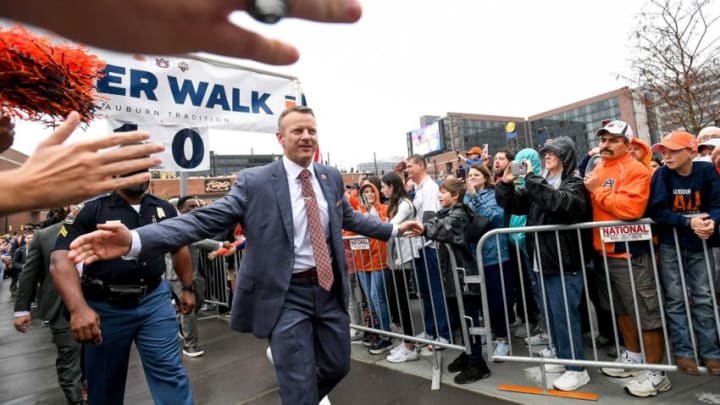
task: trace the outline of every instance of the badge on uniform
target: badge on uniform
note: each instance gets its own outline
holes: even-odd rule
[[[61,237],[66,237],[68,233],[64,225],[62,225],[59,231],[59,235],[63,236]]]
[[[162,219],[166,217],[166,215],[164,209],[161,207],[156,207],[157,218]]]

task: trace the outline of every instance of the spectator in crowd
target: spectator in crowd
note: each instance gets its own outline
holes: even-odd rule
[[[429,339],[437,339],[445,344],[450,338],[450,329],[448,324],[446,308],[443,292],[443,288],[438,261],[436,246],[430,241],[425,242],[422,238],[415,238],[415,247],[420,253],[415,261],[417,288],[422,300],[425,331],[420,336]],[[438,186],[426,172],[426,161],[422,155],[412,155],[407,160],[407,168],[408,174],[415,187],[415,195],[413,201],[417,221],[421,222],[433,217],[439,209],[439,195]],[[433,347],[424,346],[422,354],[427,355],[432,353]]]
[[[199,338],[197,318],[197,314],[204,303],[206,285],[206,281],[201,272],[201,266],[204,261],[201,255],[204,250],[215,250],[223,247],[223,242],[212,239],[204,239],[188,245],[192,269],[192,279],[193,293],[195,297],[195,305],[194,310],[186,314],[181,314],[181,334],[183,341],[183,355],[189,357],[198,357],[204,355],[204,351],[198,346]],[[185,215],[200,207],[200,201],[196,197],[188,196],[183,196],[178,199],[177,204],[178,211],[180,215]],[[174,293],[176,297],[182,297],[182,284],[180,280],[172,280],[171,285]]]
[[[712,162],[712,154],[714,150],[716,150],[718,145],[720,145],[720,128],[713,126],[709,126],[702,129],[698,134],[697,141],[698,139],[698,153],[694,160],[698,160]]]
[[[504,148],[497,151],[494,156],[493,163],[493,183],[500,181],[506,169],[515,157],[513,153],[507,148]]]
[[[657,157],[654,156],[651,161],[649,165],[649,166],[653,172],[663,165],[661,158]]]
[[[388,271],[387,260],[387,251],[386,242],[375,239],[367,239],[369,249],[356,250],[354,255],[356,272],[370,308],[378,319],[381,330],[390,332],[390,317],[388,309],[385,280]],[[361,214],[375,218],[383,222],[387,222],[388,218],[386,205],[380,203],[379,191],[371,180],[366,182],[360,187],[359,194],[360,203],[358,209]],[[382,337],[370,345],[369,353],[377,355],[392,349],[392,342],[390,338]]]
[[[693,160],[697,152],[698,142],[694,136],[686,132],[672,132],[653,147],[653,151],[661,152],[666,165],[658,170],[652,178],[650,201],[648,208],[649,215],[658,223],[659,254],[660,274],[663,288],[664,308],[676,363],[679,369],[687,374],[700,375],[691,338],[692,331],[696,336],[699,355],[710,374],[720,375],[720,348],[714,316],[713,299],[710,286],[714,281],[715,264],[712,256],[705,260],[704,241],[716,246],[718,241],[716,224],[720,223],[720,178],[711,163]],[[692,315],[692,323],[686,314],[688,310]],[[677,244],[675,237],[677,231]]]
[[[540,288],[540,282],[538,273],[534,272],[530,259],[531,255],[526,246],[526,236],[524,232],[516,232],[508,235],[510,263],[513,272],[523,272],[523,277],[527,276],[528,282],[524,284],[530,286],[529,290],[524,291],[523,298],[527,306],[527,313],[525,317],[526,324],[518,327],[515,332],[516,336],[525,338],[526,343],[532,347],[546,345],[551,342],[547,333],[547,326],[544,318],[543,301]],[[519,163],[530,159],[532,171],[539,176],[542,169],[538,152],[531,148],[526,148],[519,151],[514,161]],[[508,227],[524,227],[527,223],[527,215],[516,215],[505,208],[505,217],[509,216]],[[517,177],[512,184],[516,193],[524,192],[525,186],[525,181],[523,177]],[[528,294],[532,294],[533,299],[524,299]],[[534,330],[529,324],[536,323]],[[520,258],[518,263],[518,250]]]
[[[133,228],[146,224],[161,222],[177,215],[175,208],[169,203],[147,192],[148,182],[111,193],[86,202],[73,221],[62,225],[51,260],[51,274],[56,287],[68,308],[72,332],[75,339],[85,344],[85,359],[89,403],[123,404],[131,345],[135,343],[143,365],[150,390],[155,403],[191,404],[193,400],[187,374],[182,364],[178,342],[178,324],[171,302],[171,288],[161,277],[166,270],[164,254],[157,254],[136,260],[114,259],[84,264],[81,276],[68,255],[70,244],[77,236],[96,230],[98,225],[118,221]],[[194,290],[190,257],[187,247],[181,247],[173,253],[174,268],[183,285],[179,305],[182,313],[186,314],[194,309]]]
[[[509,354],[508,333],[508,325],[506,325],[505,308],[509,307],[511,312],[515,303],[514,288],[514,281],[509,260],[507,234],[502,234],[495,238],[490,238],[482,245],[482,256],[490,316],[490,321],[495,337],[495,346],[494,353],[498,356],[505,356]],[[505,214],[504,209],[497,205],[492,175],[490,171],[485,165],[475,164],[469,170],[463,202],[474,211],[474,213],[488,219],[494,228],[502,228]],[[476,253],[476,246],[470,246],[474,257]]]
[[[509,212],[527,215],[527,225],[558,225],[582,222],[588,218],[588,197],[581,178],[575,174],[577,168],[575,147],[572,138],[561,136],[546,144],[540,151],[546,165],[543,175],[536,175],[529,159],[522,161],[526,168],[525,187],[517,191],[513,185],[517,177],[510,168],[506,169],[503,179],[497,186],[497,201]],[[532,269],[541,276],[540,285],[548,308],[545,312],[550,329],[550,334],[558,358],[584,360],[579,308],[584,284],[581,256],[576,232],[572,231],[557,232],[542,232],[528,240],[528,251],[532,256]],[[552,383],[555,388],[564,391],[574,391],[590,382],[590,377],[584,367],[567,366],[564,373]],[[562,371],[561,367],[548,366],[547,371]]]
[[[409,306],[409,286],[411,282],[413,261],[417,255],[417,251],[413,246],[413,241],[409,238],[404,237],[400,238],[391,238],[386,249],[388,254],[387,262],[392,271],[386,281],[387,289],[390,296],[389,304],[390,312],[397,314],[392,317],[400,320],[403,334],[411,337],[414,333],[412,326],[411,312]],[[415,218],[415,209],[411,201],[407,196],[403,179],[395,172],[385,173],[382,179],[382,193],[389,199],[388,216],[392,224],[396,225]],[[412,342],[405,341],[392,349],[386,360],[392,363],[417,360],[418,356],[415,346]]]
[[[623,243],[603,243],[598,229],[594,229],[594,246],[598,253],[607,257],[607,272],[611,284],[616,320],[626,348],[618,358],[619,368],[601,368],[604,374],[617,378],[636,377],[625,383],[625,389],[632,395],[640,397],[654,396],[671,388],[670,379],[661,371],[644,371],[622,368],[623,364],[651,363],[656,364],[662,362],[664,341],[661,317],[656,288],[656,283],[646,242],[628,242],[629,252]],[[591,196],[594,221],[621,220],[636,220],[644,216],[650,193],[650,173],[648,167],[634,159],[629,152],[633,134],[632,128],[625,121],[613,120],[596,132],[600,139],[600,153],[604,163],[585,176],[584,183]],[[610,310],[608,292],[602,289],[603,308]],[[642,331],[637,331],[635,315],[636,307],[639,312]],[[645,353],[641,353],[640,339],[643,339]],[[628,272],[628,260],[633,270]],[[631,283],[629,272],[633,278]],[[636,291],[632,290],[633,283]]]
[[[419,225],[416,233],[428,239],[448,244],[452,250],[457,262],[457,266],[465,269],[463,274],[472,275],[477,275],[478,271],[471,251],[467,233],[468,228],[471,224],[471,211],[462,201],[465,194],[465,186],[464,181],[451,177],[442,182],[439,188],[439,200],[441,208],[434,217]],[[470,345],[471,353],[466,356],[464,352],[451,363],[447,369],[451,372],[460,372],[453,380],[459,384],[467,384],[490,376],[490,371],[482,355],[482,344],[480,338],[474,338]],[[452,274],[448,260],[444,258],[443,262],[447,264],[443,272],[446,280],[446,291],[449,300],[453,301],[451,307],[457,311],[456,297],[461,294],[465,305],[465,315],[471,318],[476,325],[479,321],[481,302],[479,294],[469,292],[465,294],[461,291],[455,291],[455,285],[452,281]],[[444,247],[440,252],[443,257],[449,256]]]
[[[74,339],[70,326],[67,309],[56,289],[49,272],[50,262],[50,256],[64,220],[72,222],[77,211],[75,207],[60,207],[45,228],[39,230],[29,244],[27,255],[19,283],[18,295],[15,302],[14,325],[19,332],[26,333],[32,323],[32,317],[30,312],[32,299],[37,296],[41,319],[49,323],[53,341],[57,349],[56,364],[56,370],[59,386],[63,391],[68,404],[83,404],[83,375],[81,363],[82,355],[82,345]]]
[[[483,164],[483,149],[477,146],[473,146],[467,153],[467,156],[465,156],[461,153],[458,153],[458,157],[469,167],[475,164]]]
[[[650,169],[651,177],[654,170],[650,164],[652,160],[653,156],[650,146],[643,140],[637,137],[633,137],[630,144],[630,153],[634,159],[640,162],[644,165]]]
[[[10,286],[11,296],[16,298],[18,286],[18,282],[27,256],[27,247],[33,238],[33,233],[29,232],[27,233],[23,232],[17,239],[17,247],[14,251],[12,257],[12,276],[11,274],[12,281]]]

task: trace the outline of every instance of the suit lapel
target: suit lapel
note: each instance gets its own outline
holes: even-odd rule
[[[292,211],[287,174],[282,163],[282,160],[278,160],[272,176],[272,184],[281,215],[282,221],[291,245],[293,244],[294,237]]]

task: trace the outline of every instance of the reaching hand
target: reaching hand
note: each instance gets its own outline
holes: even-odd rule
[[[127,53],[179,54],[188,52],[203,51],[233,57],[246,58],[269,64],[290,64],[296,62],[299,56],[297,49],[286,43],[265,37],[231,23],[228,18],[233,11],[248,9],[249,0],[232,1],[228,0],[199,1],[195,0],[128,0],[121,2],[110,0],[75,0],[71,5],[61,1],[49,1],[38,7],[35,2],[11,0],[0,0],[0,6],[3,16],[45,27],[71,39],[87,44]],[[288,16],[321,22],[352,23],[360,18],[362,10],[358,0],[290,0]]]
[[[423,224],[416,221],[406,221],[399,224],[398,236],[404,236],[413,237],[418,236],[423,234],[424,228]]]
[[[124,225],[120,223],[114,223],[112,224],[97,224],[98,230],[78,237],[70,245],[71,250],[68,254],[68,258],[77,264],[83,262],[86,266],[98,260],[105,260],[120,257],[128,253],[132,242],[132,237],[128,228]]]
[[[165,148],[159,144],[140,144],[99,152],[99,150],[116,146],[135,143],[149,139],[149,133],[135,131],[124,133],[119,133],[104,137],[76,142],[66,145],[62,144],[80,123],[78,112],[72,112],[58,129],[40,144],[35,151],[20,168],[15,169],[6,176],[7,198],[0,202],[0,212],[5,213],[32,209],[54,207],[76,203],[91,197],[116,189],[144,182],[150,180],[150,173],[146,172],[126,177],[112,177],[145,170],[160,163],[160,159],[148,157],[151,153],[161,152]]]

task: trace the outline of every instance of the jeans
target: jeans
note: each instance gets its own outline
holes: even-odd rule
[[[700,357],[704,359],[720,359],[720,349],[714,315],[710,286],[710,282],[703,252],[680,250],[686,284],[692,304],[690,308],[692,320]],[[664,295],[664,305],[670,338],[676,356],[682,357],[695,358],[695,354],[691,343],[690,332],[681,280],[680,268],[676,249],[671,245],[660,244],[659,248],[660,268],[660,274]],[[713,252],[709,252],[709,268],[714,272]]]
[[[422,298],[425,333],[431,337],[435,337],[439,336],[444,338],[450,340],[450,336],[446,312],[446,308],[441,277],[439,269],[436,249],[432,247],[423,247],[424,254],[419,258],[415,259],[415,266],[419,292]]]
[[[100,316],[103,340],[102,344],[85,344],[85,358],[88,389],[89,404],[123,404],[131,344],[135,342],[144,368],[146,379],[155,404],[193,404],[193,399],[187,375],[181,361],[178,340],[178,325],[171,301],[170,285],[164,280],[156,289],[142,299],[136,308],[126,308],[102,301],[88,301],[89,306]]]
[[[381,270],[377,271],[360,271],[356,272],[369,304],[377,317],[382,330],[390,331],[390,322],[386,297],[384,278],[384,273],[390,270]]]
[[[584,355],[582,345],[581,322],[579,309],[583,288],[583,277],[581,272],[565,272],[563,276],[556,274],[544,276],[550,332],[558,358],[566,359],[584,360]],[[584,367],[565,366],[567,370],[576,371],[582,371]],[[563,292],[563,279],[567,298],[566,302]],[[569,317],[569,329],[568,326],[568,315]],[[571,341],[573,346],[571,349]]]
[[[515,301],[512,270],[508,261],[502,264],[502,280],[501,277],[500,264],[484,266],[484,273],[485,277],[488,303],[490,315],[490,325],[496,338],[508,338],[508,329],[505,316],[506,307],[505,302],[511,307],[514,305]],[[503,281],[505,288],[504,293],[503,291]]]

